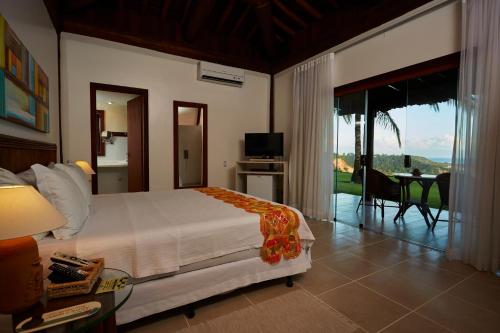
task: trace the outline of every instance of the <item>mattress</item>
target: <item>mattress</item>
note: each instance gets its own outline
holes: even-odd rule
[[[92,258],[103,257],[107,266],[127,271],[135,278],[148,280],[153,277],[183,273],[188,271],[248,258],[244,256],[256,257],[263,240],[259,227],[260,215],[247,212],[196,191],[190,189],[161,192],[149,192],[99,195],[93,196],[93,206],[89,219],[78,234],[70,240],[56,240],[48,236],[39,242],[39,248],[42,259],[47,267],[48,259],[53,252],[58,251],[73,255]],[[304,245],[308,246],[314,239],[301,213],[296,211],[300,219],[299,235]]]

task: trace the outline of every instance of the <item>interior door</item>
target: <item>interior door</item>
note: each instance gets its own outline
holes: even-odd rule
[[[145,165],[144,160],[143,144],[144,136],[144,101],[142,95],[127,102],[127,115],[128,137],[128,192],[138,192],[144,190],[144,174],[143,170]]]

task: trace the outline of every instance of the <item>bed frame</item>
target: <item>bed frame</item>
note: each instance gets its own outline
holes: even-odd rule
[[[14,137],[0,134],[0,167],[16,173],[29,169],[32,165],[37,163],[47,165],[53,162],[57,162],[57,145],[55,144],[31,140]]]

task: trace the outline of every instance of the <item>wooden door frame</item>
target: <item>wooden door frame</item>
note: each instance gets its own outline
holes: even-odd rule
[[[90,104],[91,144],[91,164],[96,174],[92,176],[92,194],[98,194],[98,177],[96,139],[94,134],[96,130],[96,125],[95,120],[97,115],[96,104],[96,91],[104,91],[139,95],[143,97],[143,111],[142,115],[143,125],[142,131],[143,135],[142,160],[143,180],[143,191],[149,191],[149,133],[148,110],[148,90],[146,89],[100,83],[90,82]]]
[[[207,126],[208,120],[208,104],[179,101],[173,100],[173,125],[174,163],[174,189],[180,189],[179,184],[179,173],[178,169],[179,165],[178,154],[178,113],[177,111],[179,107],[203,108],[203,142],[202,147],[203,151],[202,158],[203,165],[202,182],[202,186],[184,186],[181,188],[207,187],[208,182],[207,179],[208,169],[207,156],[207,136],[208,130]],[[198,116],[198,124],[199,122],[199,114]]]

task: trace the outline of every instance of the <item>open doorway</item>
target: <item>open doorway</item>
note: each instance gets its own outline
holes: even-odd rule
[[[207,187],[207,119],[208,105],[200,103],[174,101],[174,189],[186,188]]]
[[[143,89],[95,83],[90,83],[91,101],[91,152],[92,166],[96,173],[92,179],[92,190],[93,194],[149,191],[148,116],[148,91]]]

